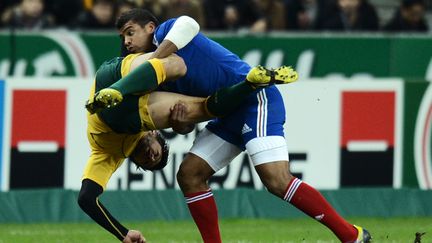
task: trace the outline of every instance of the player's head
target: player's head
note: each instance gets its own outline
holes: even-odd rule
[[[169,147],[167,143],[159,131],[150,131],[142,136],[138,142],[135,148],[129,157],[129,159],[133,162],[139,167],[145,170],[151,170],[151,171],[164,169],[163,168],[167,165],[169,152]]]
[[[158,21],[156,17],[148,11],[140,8],[134,8],[128,11],[127,11],[120,15],[116,22],[116,26],[123,41],[124,45],[130,53],[145,52],[149,52],[154,50],[155,48],[154,44],[152,43],[153,39],[153,35],[155,30],[158,25]]]

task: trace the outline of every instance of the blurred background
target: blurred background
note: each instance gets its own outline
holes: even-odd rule
[[[57,222],[74,222],[89,221],[76,204],[76,196],[81,184],[81,175],[89,153],[86,135],[86,115],[84,107],[95,72],[102,62],[121,54],[121,42],[113,23],[121,13],[135,7],[147,8],[162,21],[187,14],[197,20],[203,32],[232,51],[250,64],[276,67],[284,64],[294,66],[301,76],[297,83],[278,87],[282,92],[287,112],[286,132],[292,172],[321,191],[344,216],[377,217],[432,217],[432,211],[432,67],[432,0],[135,0],[1,0],[0,5],[0,195],[0,223]],[[194,132],[184,136],[175,134],[169,129],[163,131],[171,146],[170,164],[161,172],[152,173],[137,171],[128,160],[111,179],[106,196],[119,219],[133,220],[190,219],[175,178],[175,172],[198,132],[206,124],[198,124]],[[246,155],[242,154],[228,167],[213,177],[211,184],[220,203],[220,217],[282,218],[300,216],[294,209],[274,199],[256,200],[259,196],[269,198]],[[132,211],[125,209],[119,196],[152,203],[140,205]],[[176,206],[159,207],[173,202]]]

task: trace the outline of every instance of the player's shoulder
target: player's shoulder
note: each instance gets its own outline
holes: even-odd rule
[[[174,23],[177,19],[178,18],[172,18],[163,22],[156,28],[155,32],[155,36],[158,37],[165,36],[172,27]]]
[[[172,18],[168,19],[161,24],[160,26],[172,25],[178,18]]]

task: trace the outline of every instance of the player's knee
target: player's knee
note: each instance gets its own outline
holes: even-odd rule
[[[283,195],[283,188],[281,191],[281,188],[277,182],[275,181],[272,181],[268,182],[264,182],[264,184],[268,191],[273,194],[279,197]]]
[[[282,174],[269,177],[262,179],[262,181],[264,185],[270,193],[274,194],[275,196],[282,197],[285,195],[285,191],[287,187],[288,184],[293,177],[290,173],[286,173]]]
[[[188,168],[188,166],[186,166],[182,163],[177,173],[177,181],[179,185],[182,189],[189,186],[192,186],[197,179],[196,176],[194,176]]]
[[[187,67],[183,59],[176,55],[172,55],[167,58],[163,59],[159,59],[163,62],[165,71],[166,74],[168,79],[176,79],[185,76],[187,72]]]
[[[200,186],[204,184],[206,184],[206,179],[197,169],[192,166],[190,166],[186,163],[182,163],[177,173],[177,181],[181,189],[183,190],[187,188],[192,188]]]

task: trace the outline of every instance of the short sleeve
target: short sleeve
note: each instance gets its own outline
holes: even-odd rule
[[[156,28],[154,36],[153,42],[157,47],[162,42],[168,33],[171,29],[177,18],[173,18],[164,22]]]

